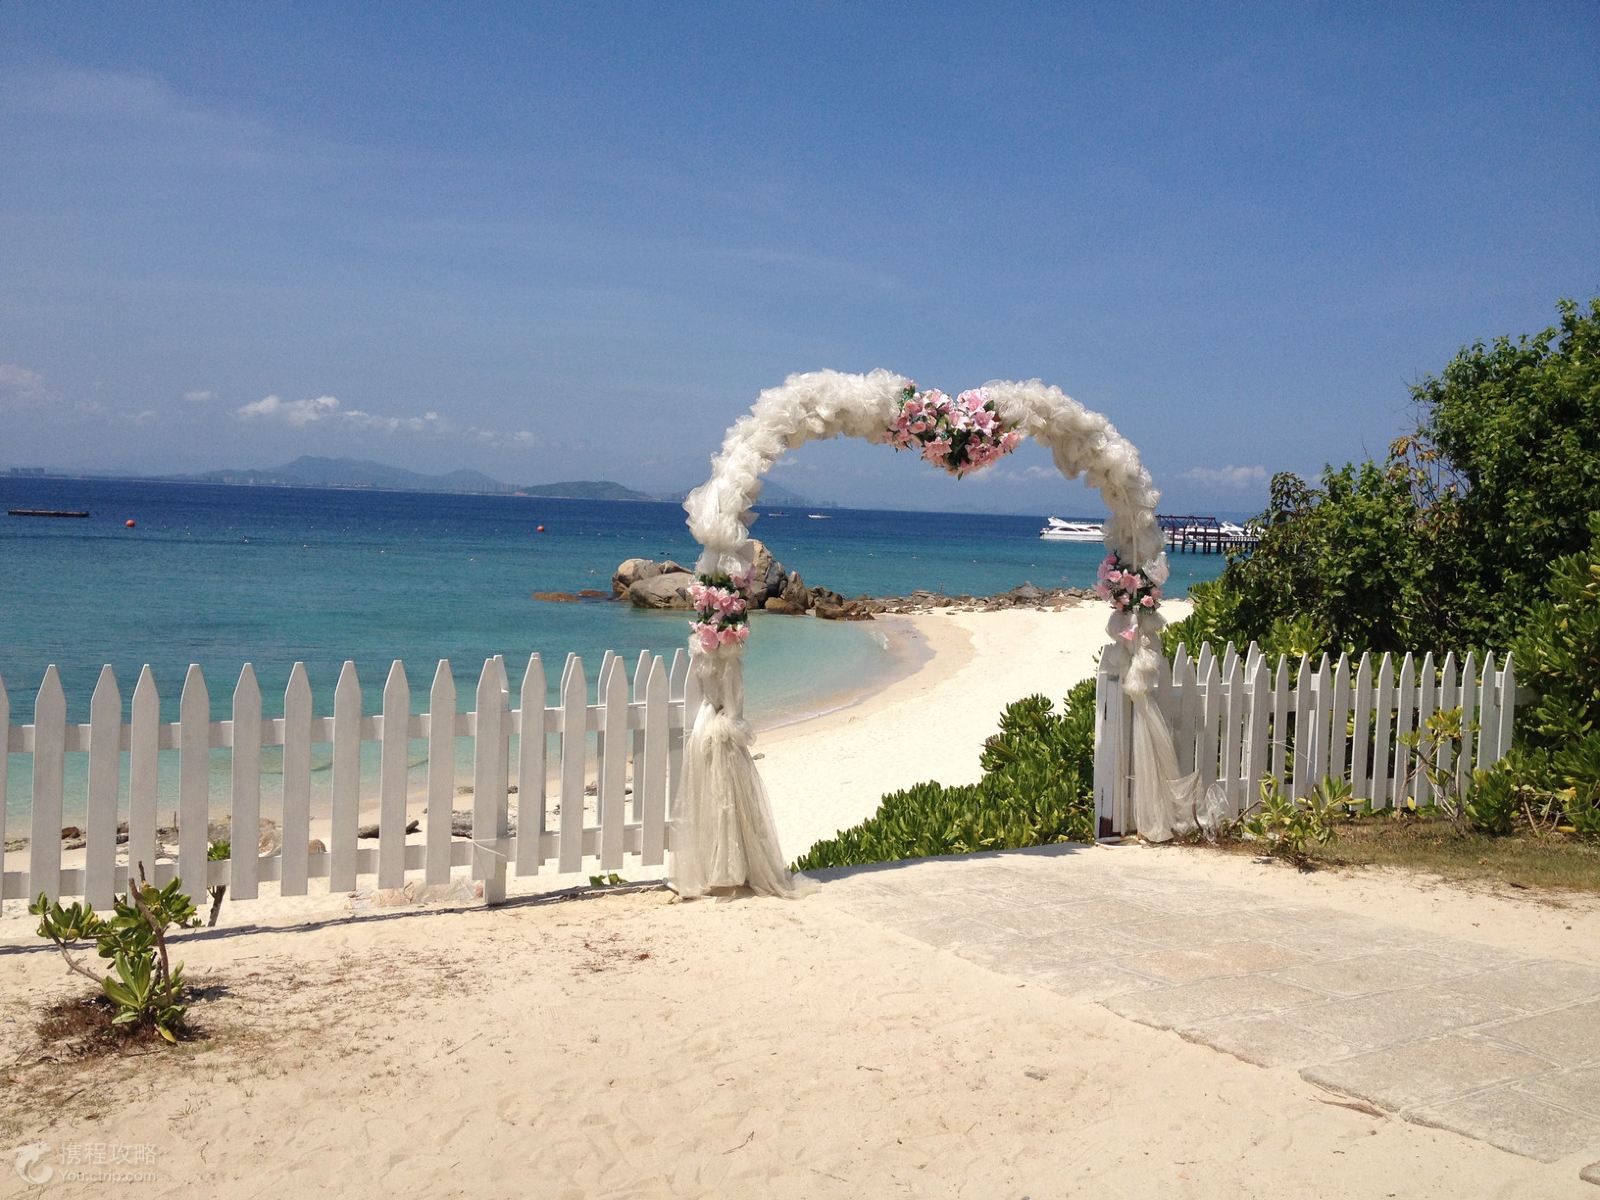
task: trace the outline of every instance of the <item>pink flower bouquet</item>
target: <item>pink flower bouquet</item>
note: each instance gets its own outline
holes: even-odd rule
[[[722,574],[697,576],[697,582],[688,587],[687,594],[696,611],[696,621],[691,624],[691,645],[707,654],[722,647],[742,644],[749,636],[747,600],[736,588],[749,585],[748,572],[742,580]]]
[[[916,449],[925,460],[959,477],[984,467],[1016,448],[1024,435],[1000,419],[994,405],[982,389],[967,390],[953,399],[936,389],[922,392],[909,385],[902,394],[895,417],[887,431],[886,440],[897,450]]]

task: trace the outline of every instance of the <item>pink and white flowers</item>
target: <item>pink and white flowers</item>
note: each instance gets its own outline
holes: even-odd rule
[[[920,392],[911,384],[902,393],[896,416],[889,426],[886,439],[896,450],[915,449],[927,461],[959,477],[982,468],[1016,448],[1024,435],[1001,420],[992,402],[982,388],[965,391],[952,399],[936,389]]]
[[[1155,611],[1163,596],[1161,587],[1149,579],[1142,569],[1125,564],[1113,553],[1106,556],[1099,566],[1097,583],[1095,589],[1102,599],[1107,600],[1117,612],[1129,614],[1129,618],[1116,635],[1124,640],[1132,642],[1137,636],[1136,622],[1130,618],[1140,610]]]
[[[741,644],[749,637],[748,603],[737,588],[748,587],[750,580],[747,570],[740,578],[722,574],[697,576],[697,582],[688,587],[687,594],[696,611],[697,620],[691,626],[692,643],[702,651],[710,652],[722,647]]]

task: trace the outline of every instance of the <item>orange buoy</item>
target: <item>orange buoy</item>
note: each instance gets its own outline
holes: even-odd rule
[[[130,529],[136,527],[136,521],[132,519],[127,519],[125,522],[125,527]]]
[[[544,525],[541,524],[536,527],[536,533],[543,533],[546,531]]]

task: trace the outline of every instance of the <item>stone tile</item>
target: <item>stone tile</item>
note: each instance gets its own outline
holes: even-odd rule
[[[1153,990],[1110,1000],[1106,1006],[1122,1016],[1161,1028],[1191,1029],[1205,1022],[1229,1015],[1243,1015],[1286,1008],[1324,999],[1321,994],[1261,976],[1241,976],[1232,978],[1207,980]]]
[[[1600,1122],[1510,1088],[1499,1088],[1405,1113],[1408,1120],[1457,1132],[1512,1152],[1549,1163],[1578,1152],[1600,1148]]]
[[[1303,955],[1270,942],[1233,941],[1192,949],[1170,949],[1130,956],[1120,960],[1123,967],[1167,982],[1182,983],[1204,979],[1232,976],[1287,966],[1305,961]]]
[[[1306,1058],[1304,1062],[1318,1062],[1447,1034],[1514,1015],[1512,1010],[1498,1002],[1447,986],[1404,989],[1299,1008],[1285,1017],[1318,1041],[1338,1049],[1325,1055]]]
[[[1522,1090],[1547,1101],[1585,1113],[1596,1121],[1600,1121],[1600,1064],[1541,1076],[1517,1086]]]
[[[1331,962],[1381,952],[1401,951],[1412,947],[1413,935],[1406,931],[1379,924],[1363,927],[1360,923],[1339,917],[1329,920],[1318,914],[1309,914],[1296,922],[1281,925],[1277,930],[1264,934],[1290,948]]]
[[[1098,924],[1075,905],[1047,905],[1026,908],[1014,906],[995,909],[975,910],[971,915],[1024,937],[1033,938],[1055,934],[1068,935],[1082,933],[1086,936]]]
[[[1528,1012],[1535,1012],[1580,1001],[1600,999],[1600,969],[1556,960],[1534,960],[1476,974],[1455,985],[1465,990],[1470,990]]]
[[[1060,964],[1042,970],[1031,977],[1033,981],[1061,995],[1076,999],[1099,1002],[1130,993],[1149,990],[1158,986],[1153,980],[1124,970],[1112,963],[1086,959],[1076,963]]]
[[[1563,1067],[1575,1067],[1591,1062],[1600,1062],[1600,1000],[1483,1027],[1476,1031],[1478,1036],[1496,1039],[1550,1059]]]
[[[931,945],[943,948],[953,948],[969,945],[987,945],[1000,940],[1003,935],[993,926],[968,918],[936,918],[894,926],[899,932]]]
[[[1133,930],[1147,926],[1153,929],[1169,926],[1176,921],[1185,920],[1192,921],[1192,918],[1175,918],[1174,915],[1139,901],[1095,902],[1093,915],[1106,927],[1124,930]]]
[[[1418,943],[1419,947],[1432,955],[1469,966],[1473,972],[1492,971],[1532,961],[1528,956],[1487,944],[1456,939],[1434,937]]]
[[[1457,1035],[1385,1048],[1338,1061],[1307,1067],[1299,1073],[1309,1082],[1360,1097],[1393,1112],[1441,1102],[1463,1094],[1550,1070],[1550,1062],[1480,1039]]]
[[[1314,961],[1274,972],[1274,977],[1289,983],[1315,989],[1330,995],[1352,997],[1427,984],[1437,984],[1464,974],[1466,970],[1461,964],[1429,955],[1403,951],[1389,951],[1333,961]]]
[[[1267,1067],[1288,1066],[1295,1067],[1345,1056],[1350,1052],[1340,1039],[1308,1028],[1296,1022],[1292,1015],[1303,1010],[1295,1009],[1283,1014],[1273,1013],[1208,1022],[1184,1031],[1185,1036],[1259,1066]]]
[[[1158,919],[1117,925],[1116,929],[1155,947],[1169,949],[1182,949],[1240,940],[1255,934],[1253,929],[1240,927],[1238,922],[1230,923],[1227,915],[1198,917],[1169,915]]]

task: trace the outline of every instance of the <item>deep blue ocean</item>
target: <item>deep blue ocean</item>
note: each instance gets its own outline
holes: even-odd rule
[[[391,660],[403,659],[419,712],[439,658],[450,659],[465,710],[485,657],[503,653],[515,683],[531,651],[542,655],[552,688],[568,651],[583,655],[591,683],[606,648],[634,660],[642,648],[669,655],[686,640],[685,614],[637,612],[623,603],[540,603],[531,593],[608,589],[613,569],[628,557],[674,558],[691,567],[698,551],[677,504],[90,480],[0,478],[0,508],[87,509],[89,519],[0,518],[0,674],[11,699],[13,724],[31,722],[34,692],[48,663],[59,666],[72,720],[83,721],[101,664],[114,665],[126,712],[140,667],[150,663],[162,695],[164,720],[174,720],[184,672],[192,661],[204,668],[216,719],[223,719],[242,663],[254,663],[268,716],[281,715],[283,689],[293,662],[306,662],[320,714],[330,711],[332,689],[344,659],[357,663],[368,711],[376,711]],[[1101,548],[1039,540],[1043,517],[770,507],[752,529],[790,569],[845,594],[905,594],[917,588],[981,595],[1030,581],[1040,586],[1090,586]],[[883,639],[870,624],[756,615],[746,668],[749,710],[757,718],[798,710],[869,681],[890,664]],[[1170,594],[1221,570],[1217,556],[1176,556]],[[14,817],[28,802],[13,784],[7,801]]]

